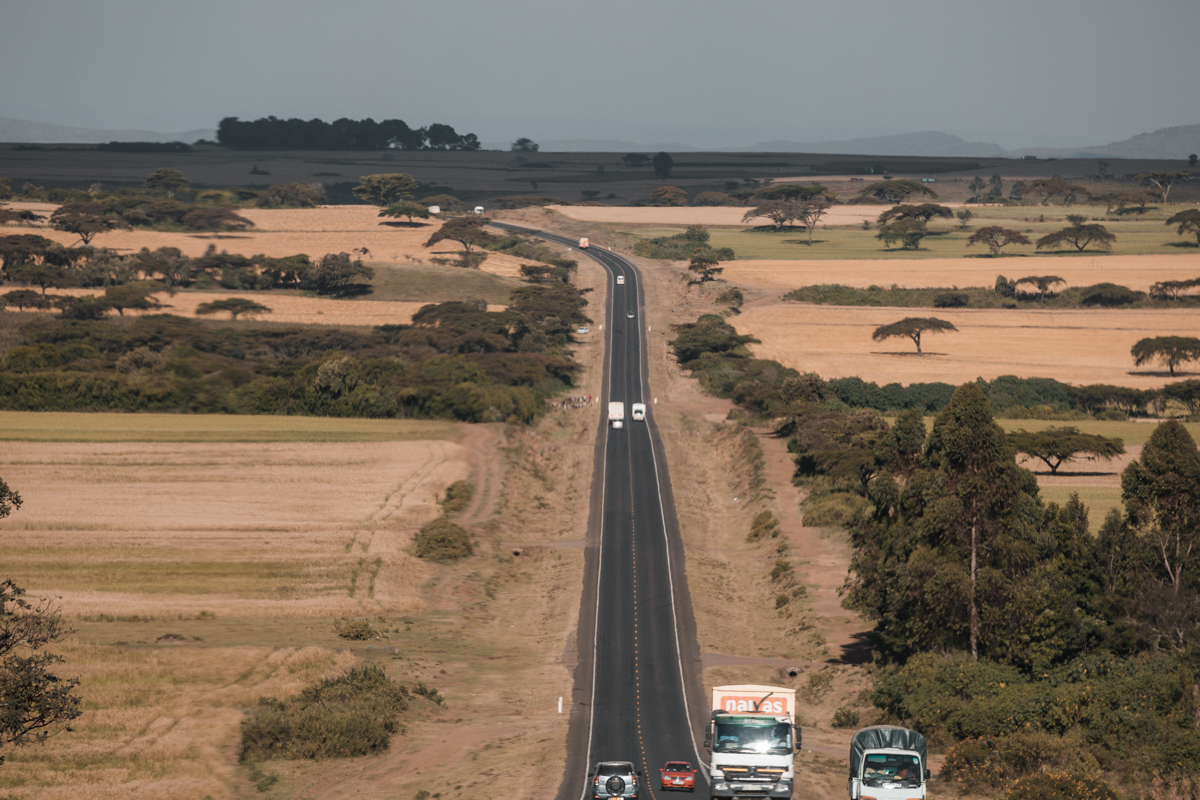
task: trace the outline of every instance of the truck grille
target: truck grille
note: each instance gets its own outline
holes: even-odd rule
[[[773,782],[777,780],[786,772],[785,768],[758,766],[723,765],[721,768],[725,775],[727,780]]]

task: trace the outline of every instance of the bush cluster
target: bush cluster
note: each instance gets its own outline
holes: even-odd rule
[[[635,254],[648,258],[668,260],[688,260],[698,251],[706,255],[710,255],[720,261],[734,260],[735,256],[731,248],[713,248],[709,242],[711,233],[702,225],[690,225],[683,232],[670,236],[654,238],[637,242],[634,248]]]
[[[406,689],[390,680],[379,666],[355,667],[342,676],[324,680],[307,688],[297,697],[285,701],[263,697],[256,708],[242,724],[240,758],[245,764],[274,759],[311,759],[356,757],[386,750],[392,736],[400,730],[398,716],[409,707],[410,695]]]
[[[470,535],[465,529],[443,518],[440,518],[424,526],[414,538],[415,552],[418,557],[440,562],[459,560],[471,556],[474,551]]]
[[[469,481],[461,480],[448,485],[444,497],[440,502],[444,514],[453,514],[458,513],[466,509],[473,495],[474,487]]]
[[[588,322],[581,293],[569,286],[521,287],[505,312],[487,312],[485,304],[461,301],[425,306],[410,325],[384,326],[364,332],[327,328],[299,328],[256,323],[223,324],[164,315],[87,320],[23,317],[18,345],[6,352],[0,372],[0,409],[25,410],[299,414],[316,416],[445,418],[469,421],[531,421],[543,408],[542,400],[569,387],[578,368],[566,350],[576,326]]]

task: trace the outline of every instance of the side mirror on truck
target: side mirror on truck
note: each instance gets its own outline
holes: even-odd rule
[[[924,772],[924,777],[925,781],[929,781],[931,778],[931,772],[929,769],[925,769]]]

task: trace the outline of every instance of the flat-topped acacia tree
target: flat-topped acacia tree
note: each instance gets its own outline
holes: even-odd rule
[[[998,226],[983,226],[976,231],[967,239],[967,245],[984,244],[988,246],[993,256],[999,255],[1001,249],[1009,244],[1019,244],[1028,245],[1032,242],[1019,231]]]
[[[1063,278],[1051,275],[1049,276],[1027,276],[1016,280],[1013,285],[1029,284],[1036,287],[1039,292],[1039,302],[1044,304],[1044,298],[1047,293],[1053,286],[1066,283]]]
[[[1200,338],[1193,337],[1167,336],[1165,337],[1151,337],[1140,340],[1131,348],[1131,355],[1135,358],[1135,366],[1141,366],[1155,360],[1167,364],[1170,376],[1175,376],[1175,367],[1182,363],[1200,360]]]
[[[897,337],[908,337],[915,343],[918,355],[922,355],[921,342],[922,334],[926,332],[957,332],[957,328],[950,322],[936,318],[908,317],[894,323],[878,327],[871,336],[874,341],[881,341],[888,338]]]

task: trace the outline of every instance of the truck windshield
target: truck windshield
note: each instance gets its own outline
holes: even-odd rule
[[[864,763],[863,782],[864,786],[876,788],[885,788],[889,786],[912,787],[919,786],[922,779],[919,760],[915,755],[874,753],[867,755]]]
[[[737,721],[719,721],[715,723],[715,733],[712,751],[719,753],[735,753],[781,755],[791,754],[793,750],[792,727],[789,723],[779,723],[772,720],[741,720]]]

